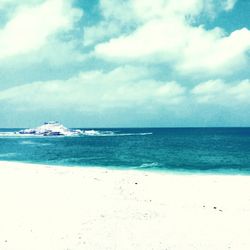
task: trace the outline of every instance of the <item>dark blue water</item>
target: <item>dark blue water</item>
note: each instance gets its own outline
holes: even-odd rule
[[[58,165],[75,166],[101,166],[119,168],[131,168],[155,170],[216,172],[250,174],[250,128],[144,128],[136,129],[98,129],[101,135],[95,136],[55,137],[24,137],[0,136],[0,160],[9,161],[15,161]],[[106,130],[115,132],[111,134],[101,134]],[[1,129],[0,132],[15,131],[8,129]]]

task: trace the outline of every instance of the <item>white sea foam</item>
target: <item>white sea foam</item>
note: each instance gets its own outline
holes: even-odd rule
[[[10,136],[11,137],[15,136],[15,132],[0,132],[0,137],[6,137]]]
[[[52,144],[50,143],[45,143],[37,142],[29,140],[25,140],[25,141],[18,142],[23,145],[35,145],[48,146]]]
[[[150,163],[143,163],[142,166],[141,164],[139,168],[148,168],[157,167],[161,165],[157,162],[152,162]]]
[[[116,136],[142,136],[151,135],[154,133],[118,133],[110,131],[105,131],[87,130],[80,130],[82,131],[77,134],[73,134],[61,135],[57,135],[62,137],[65,136],[69,137],[82,136],[93,136],[91,137],[98,136],[111,136],[109,137]],[[44,137],[45,135],[41,134],[21,134],[14,132],[0,132],[0,137],[23,137],[27,138],[40,137]],[[48,137],[55,137],[55,135],[47,135],[45,136]],[[79,129],[78,131],[80,131]]]
[[[71,130],[65,127],[61,124],[57,122],[45,122],[44,124],[36,128],[26,129],[17,132],[18,134],[33,135],[53,136],[69,136],[81,134],[81,131],[79,130]]]
[[[112,131],[96,130],[78,130],[81,131],[81,135],[90,136],[137,136],[150,135],[154,134],[152,132],[144,133],[125,133],[117,131]]]
[[[116,134],[112,131],[106,131],[90,130],[81,130],[81,134],[87,136],[112,136]]]
[[[13,157],[14,156],[18,154],[16,153],[2,153],[1,155],[0,153],[0,157],[3,158]]]
[[[29,145],[36,144],[36,142],[28,141],[22,141],[18,143],[25,145]]]
[[[151,132],[147,132],[149,133],[119,133],[115,135],[118,136],[139,136],[137,135],[142,136],[146,135],[150,135],[154,134]]]
[[[39,135],[25,134],[20,134],[16,132],[0,132],[0,137],[23,137],[27,138],[38,137],[43,137],[43,135]]]
[[[76,130],[77,132],[77,134],[73,133],[74,134],[56,135],[59,136],[68,136],[66,137],[75,136],[93,136],[91,137],[100,136],[142,136],[150,135],[154,134],[150,132],[148,133],[122,133],[110,131],[106,131],[90,130]],[[44,137],[45,135],[43,134],[22,134],[15,132],[0,132],[0,137],[23,137],[27,138],[40,137]],[[55,135],[46,135],[47,138],[48,137],[55,137]],[[27,144],[30,142],[25,142],[23,144]]]

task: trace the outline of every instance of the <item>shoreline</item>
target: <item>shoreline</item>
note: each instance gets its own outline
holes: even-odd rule
[[[225,170],[227,169],[205,170],[196,170],[178,169],[174,170],[174,169],[161,168],[139,167],[134,166],[130,167],[125,167],[127,166],[121,167],[109,166],[87,165],[66,165],[54,164],[38,163],[19,161],[14,161],[0,160],[0,164],[21,166],[23,165],[27,166],[26,165],[36,167],[62,168],[87,169],[91,170],[92,169],[100,170],[119,171],[133,171],[141,173],[145,172],[146,173],[153,173],[163,175],[161,174],[174,175],[182,175],[187,176],[191,175],[204,176],[250,176],[250,171],[237,171],[233,169]]]
[[[211,249],[216,250],[237,249],[246,250],[250,249],[250,195],[248,191],[250,187],[250,176],[240,175],[196,175],[169,173],[159,173],[150,171],[124,170],[115,170],[106,168],[82,167],[59,167],[51,165],[41,165],[0,161],[0,195],[1,199],[0,220],[0,249],[5,250],[45,250],[115,249],[168,250],[189,250],[193,249],[206,250]]]

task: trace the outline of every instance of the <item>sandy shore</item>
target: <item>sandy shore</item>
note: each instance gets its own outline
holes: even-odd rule
[[[226,249],[245,250],[250,250],[250,176],[194,175],[179,175],[132,171],[123,171],[89,168],[72,168],[0,162],[0,250],[50,250],[109,249],[176,250],[201,249],[222,250]]]

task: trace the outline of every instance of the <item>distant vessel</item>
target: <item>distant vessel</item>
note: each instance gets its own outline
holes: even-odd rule
[[[46,122],[42,125],[36,128],[26,129],[17,132],[17,134],[27,135],[31,135],[50,136],[66,136],[79,135],[83,134],[83,131],[79,130],[72,130],[65,127],[63,125],[56,121],[48,121],[50,122]]]

